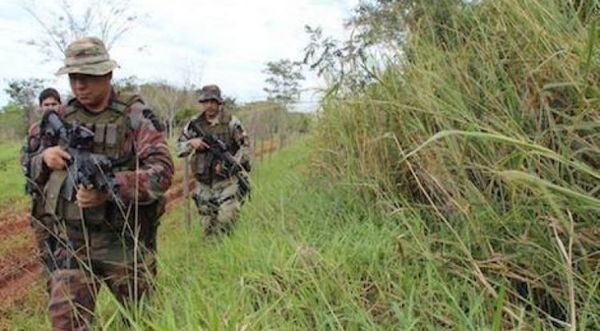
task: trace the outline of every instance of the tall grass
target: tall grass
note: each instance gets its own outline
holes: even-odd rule
[[[411,216],[404,223],[424,256],[435,259],[450,276],[450,283],[469,284],[489,298],[503,299],[498,317],[506,328],[525,324],[568,327],[572,329],[599,328],[600,216],[600,49],[597,16],[584,22],[568,1],[538,0],[499,0],[482,2],[454,12],[442,25],[426,13],[412,31],[401,63],[389,63],[379,79],[362,93],[342,100],[332,98],[326,102],[317,136],[318,151],[313,159],[314,170],[353,186],[365,201],[376,205],[391,217],[401,212]],[[422,220],[423,234],[412,230],[414,217]]]
[[[287,148],[259,167],[254,175],[254,198],[244,209],[242,219],[234,235],[221,241],[202,240],[200,227],[195,223],[191,230],[184,227],[180,210],[170,215],[161,228],[160,261],[157,292],[142,311],[124,312],[134,330],[388,330],[393,329],[412,330],[466,329],[477,330],[494,328],[494,314],[501,314],[502,300],[488,300],[485,293],[473,292],[471,283],[460,281],[447,271],[447,266],[432,254],[425,256],[421,254],[421,245],[427,244],[423,222],[402,212],[390,216],[382,214],[375,208],[361,203],[351,187],[340,188],[320,180],[306,181],[306,161],[312,141],[306,141]],[[125,329],[118,316],[121,312],[111,297],[101,297],[98,325],[105,329]]]
[[[0,210],[10,207],[19,209],[25,207],[28,199],[25,193],[25,181],[23,171],[20,164],[20,152],[22,145],[18,142],[7,141],[7,142],[0,143]]]
[[[253,198],[244,208],[241,221],[233,235],[220,241],[208,241],[202,238],[200,225],[195,222],[190,230],[185,227],[181,208],[165,217],[159,233],[159,274],[154,295],[145,302],[142,310],[124,310],[106,290],[101,293],[97,313],[96,328],[104,330],[391,330],[437,330],[441,328],[460,330],[502,329],[503,296],[490,301],[485,293],[474,291],[472,282],[456,276],[456,270],[438,258],[439,252],[421,253],[430,244],[424,221],[402,210],[387,215],[373,206],[363,204],[351,186],[339,187],[321,179],[307,180],[307,160],[313,141],[309,140],[288,147],[260,165],[253,177]],[[43,300],[23,311],[9,311],[13,329],[33,329],[47,326],[46,313]],[[125,326],[122,315],[129,325]]]

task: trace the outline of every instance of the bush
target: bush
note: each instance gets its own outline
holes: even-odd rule
[[[25,121],[23,115],[23,110],[16,106],[12,105],[7,105],[0,114],[0,140],[15,140],[24,138],[27,130]]]

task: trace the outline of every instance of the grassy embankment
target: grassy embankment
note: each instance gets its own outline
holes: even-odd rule
[[[415,265],[426,264],[445,277],[443,283],[418,289],[416,293],[433,293],[433,300],[426,305],[439,318],[425,319],[421,315],[418,324],[466,328],[503,324],[502,328],[541,327],[566,327],[572,330],[600,328],[600,297],[598,290],[600,282],[600,88],[600,33],[597,1],[594,9],[586,2],[544,0],[532,1],[501,0],[479,2],[441,12],[443,6],[425,7],[422,18],[415,23],[399,61],[389,62],[377,79],[362,92],[340,100],[332,99],[325,104],[317,139],[319,172],[328,174],[333,180],[354,186],[357,193],[389,216],[389,223],[403,213],[401,233],[408,231]],[[571,3],[586,4],[587,12],[576,12]]]

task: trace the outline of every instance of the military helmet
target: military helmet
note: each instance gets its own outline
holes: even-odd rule
[[[114,60],[110,59],[108,52],[103,41],[96,37],[84,37],[73,42],[68,46],[65,52],[65,57],[64,66],[57,71],[56,75],[76,73],[97,76],[102,76],[112,71],[119,66]]]
[[[221,104],[223,103],[223,98],[222,100],[220,88],[216,85],[206,85],[201,88],[199,92],[199,97],[198,102],[204,102],[210,100],[214,100]]]

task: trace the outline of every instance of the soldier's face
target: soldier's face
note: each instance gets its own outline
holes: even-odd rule
[[[43,112],[44,112],[50,109],[57,110],[59,105],[59,102],[53,97],[49,97],[45,99],[44,99],[41,104],[40,107]]]
[[[96,110],[100,107],[107,101],[110,94],[112,73],[102,76],[97,76],[82,74],[69,74],[70,85],[74,95],[82,105],[91,110]]]
[[[220,104],[215,100],[208,100],[199,103],[200,107],[200,111],[203,112],[208,119],[212,119],[216,117],[218,113],[220,108]]]

